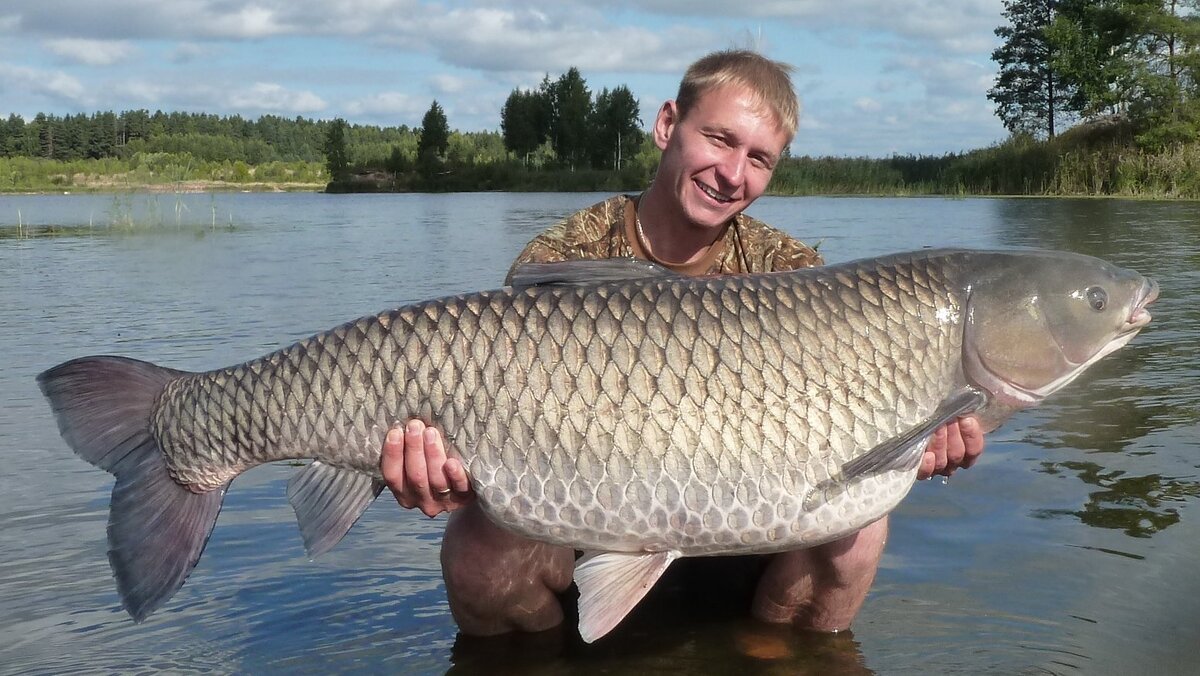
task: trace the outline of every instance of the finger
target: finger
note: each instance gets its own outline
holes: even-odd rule
[[[942,472],[948,476],[961,466],[965,453],[965,445],[960,426],[956,420],[946,424],[946,465]]]
[[[939,472],[946,467],[946,459],[948,442],[947,439],[947,426],[942,424],[934,433],[927,447],[927,452],[931,452],[935,455],[934,472]]]
[[[450,488],[457,494],[473,493],[466,470],[461,461],[456,458],[447,458],[443,468],[445,474]]]
[[[971,467],[983,453],[986,443],[982,425],[976,416],[967,416],[959,419],[959,426],[962,433],[962,438],[964,446],[964,456],[961,466],[965,468]]]
[[[405,489],[404,470],[404,438],[402,430],[399,424],[395,424],[387,432],[381,451],[381,473],[388,487],[392,492],[396,500],[404,507],[411,507],[411,504],[405,504],[403,493]]]
[[[936,464],[936,455],[930,451],[926,451],[923,455],[921,464],[917,476],[918,480],[925,480],[931,478],[934,472]]]
[[[406,490],[404,495],[413,501],[414,506],[419,506],[424,512],[431,502],[423,439],[424,423],[418,420],[409,420],[405,428],[404,439],[404,455]]]
[[[436,499],[444,499],[451,489],[448,483],[444,470],[446,459],[444,447],[441,436],[436,428],[426,427],[423,433],[423,448],[425,461],[427,469],[429,487],[431,495]]]

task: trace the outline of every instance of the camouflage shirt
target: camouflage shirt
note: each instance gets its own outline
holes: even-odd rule
[[[509,281],[515,269],[525,263],[626,257],[653,258],[646,254],[635,229],[635,196],[617,195],[593,206],[577,212],[534,238],[517,257],[509,273]],[[744,214],[737,214],[703,259],[688,267],[667,265],[679,272],[692,275],[716,275],[778,271],[821,265],[824,261],[815,250],[786,234]]]

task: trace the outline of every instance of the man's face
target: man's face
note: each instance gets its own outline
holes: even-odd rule
[[[721,226],[748,206],[764,192],[789,138],[766,105],[753,105],[749,94],[744,87],[729,85],[704,93],[682,120],[673,101],[664,104],[656,120],[655,140],[663,152],[655,182],[663,181],[677,200],[682,217],[695,227],[713,228]]]

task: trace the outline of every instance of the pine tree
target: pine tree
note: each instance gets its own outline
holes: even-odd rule
[[[1055,68],[1056,52],[1047,32],[1055,18],[1058,0],[1005,0],[1003,14],[1010,23],[995,29],[995,33],[1004,43],[992,53],[992,59],[1000,65],[1000,71],[994,87],[988,92],[988,98],[996,103],[996,113],[1012,133],[1026,133],[1053,138],[1056,133],[1056,124],[1062,111],[1062,101],[1072,95],[1064,87]]]
[[[425,114],[422,120],[422,125],[418,147],[418,158],[440,158],[445,156],[449,145],[449,139],[450,133],[445,112],[438,102],[434,100],[430,108]]]
[[[344,119],[338,118],[329,124],[325,143],[326,165],[331,176],[335,181],[344,180],[349,174],[349,160],[346,135],[348,125]]]
[[[639,103],[627,86],[621,85],[610,92],[606,87],[597,95],[593,110],[590,131],[592,166],[596,168],[611,168],[620,170],[625,160],[636,153],[644,137],[640,126]]]
[[[551,132],[551,142],[560,162],[564,163],[573,169],[586,157],[588,146],[588,129],[592,111],[591,95],[582,76],[577,68],[573,67],[550,87],[552,105]]]

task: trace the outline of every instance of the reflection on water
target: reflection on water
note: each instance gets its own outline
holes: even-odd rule
[[[614,634],[593,645],[582,644],[571,625],[536,636],[473,640],[458,636],[446,606],[437,556],[444,519],[428,520],[381,499],[338,547],[316,561],[307,561],[284,493],[293,467],[280,464],[254,470],[235,480],[205,556],[179,595],[142,625],[134,625],[120,609],[104,552],[110,477],[69,454],[32,382],[35,373],[65,358],[99,352],[124,354],[190,370],[235,363],[356,316],[417,299],[497,286],[520,247],[549,223],[605,195],[287,195],[180,196],[182,223],[161,230],[89,227],[113,200],[104,196],[13,196],[0,201],[0,382],[0,458],[0,671],[32,673],[162,671],[222,673],[384,671],[407,673],[1131,673],[1190,673],[1200,635],[1200,579],[1194,563],[1200,535],[1200,453],[1197,448],[1200,359],[1200,204],[1091,200],[999,200],[763,198],[751,213],[815,243],[830,261],[930,246],[1059,248],[1094,254],[1156,278],[1162,289],[1151,327],[1039,408],[1020,414],[991,436],[981,464],[950,481],[920,483],[896,511],[880,573],[853,631],[829,637],[749,622],[745,585],[732,577],[661,587]],[[235,228],[212,228],[207,215],[215,212]]]
[[[1107,470],[1098,463],[1070,461],[1061,463],[1042,462],[1044,472],[1051,475],[1061,474],[1065,470],[1076,472],[1079,479],[1091,486],[1097,486],[1103,490],[1089,492],[1088,503],[1080,510],[1069,512],[1061,510],[1044,510],[1034,513],[1044,516],[1071,514],[1089,526],[1122,530],[1127,535],[1134,537],[1148,537],[1178,522],[1181,517],[1180,510],[1187,502],[1200,496],[1200,483],[1173,478],[1167,478],[1160,475],[1128,476],[1122,470]]]

